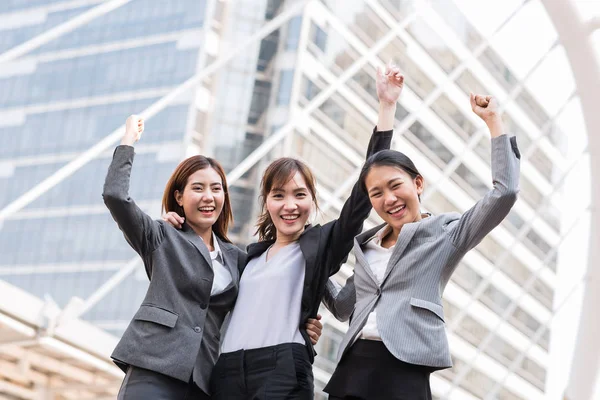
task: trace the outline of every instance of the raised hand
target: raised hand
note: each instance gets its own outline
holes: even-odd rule
[[[473,112],[481,118],[488,126],[492,137],[496,137],[502,135],[504,132],[503,124],[500,115],[497,99],[489,95],[476,95],[470,92],[470,101]]]
[[[376,79],[377,94],[380,102],[387,105],[395,105],[402,91],[404,84],[404,77],[401,73],[399,67],[390,62],[386,66],[384,72],[379,67],[377,68]]]
[[[493,97],[489,95],[477,95],[470,92],[470,101],[473,112],[477,115],[483,120],[487,123],[491,118],[495,118],[499,117],[498,104],[497,100]]]
[[[125,126],[125,133],[121,141],[121,145],[127,145],[131,146],[139,140],[144,130],[144,120],[137,115],[132,115],[127,118]]]

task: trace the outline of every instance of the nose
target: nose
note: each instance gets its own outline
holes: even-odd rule
[[[204,202],[212,202],[214,197],[214,196],[211,190],[207,190],[203,191],[201,199]]]
[[[385,205],[390,205],[394,204],[397,200],[397,198],[394,194],[393,192],[389,192],[385,194],[384,201]]]
[[[297,206],[297,205],[294,199],[292,198],[286,198],[284,205],[284,210],[287,211],[292,211],[296,210]]]

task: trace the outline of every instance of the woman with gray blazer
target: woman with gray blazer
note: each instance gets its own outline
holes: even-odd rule
[[[445,330],[442,296],[446,285],[461,259],[506,217],[517,199],[520,154],[514,137],[509,138],[504,132],[496,100],[490,96],[481,96],[470,94],[472,110],[488,125],[492,139],[492,153],[491,157],[493,188],[465,214],[449,213],[433,216],[420,212],[420,196],[423,192],[423,178],[409,158],[400,152],[390,150],[379,152],[368,160],[361,171],[360,180],[375,210],[385,223],[356,237],[354,248],[356,259],[355,271],[342,290],[332,279],[328,282],[324,302],[337,319],[344,321],[352,317],[348,331],[340,346],[339,363],[325,390],[330,394],[330,399],[407,400],[421,400],[432,399],[428,376],[432,371],[451,367],[452,363]]]
[[[234,304],[238,291],[239,267],[245,263],[245,254],[227,239],[227,229],[232,217],[225,173],[217,161],[200,155],[183,160],[171,176],[164,191],[163,208],[168,211],[175,211],[187,216],[182,230],[175,229],[163,221],[154,220],[140,209],[129,195],[129,184],[134,155],[133,144],[139,140],[145,124],[140,117],[130,116],[126,123],[126,131],[120,145],[115,150],[104,185],[103,196],[105,203],[131,247],[141,256],[150,282],[145,298],[116,347],[111,357],[126,373],[118,398],[123,400],[154,399],[208,399],[210,374],[218,356],[220,328],[225,317]]]

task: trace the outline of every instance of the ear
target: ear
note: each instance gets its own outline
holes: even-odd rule
[[[183,191],[175,190],[174,193],[174,197],[177,203],[181,208],[183,205],[182,196],[183,198]]]
[[[423,193],[424,189],[424,178],[420,175],[418,175],[414,180],[415,185],[417,190],[417,194],[420,195]]]

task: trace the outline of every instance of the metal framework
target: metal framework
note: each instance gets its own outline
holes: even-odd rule
[[[597,309],[600,300],[600,245],[600,206],[600,170],[600,115],[595,106],[595,99],[600,89],[600,60],[591,35],[599,28],[597,17],[585,24],[575,8],[574,1],[564,1],[542,0],[564,47],[572,69],[581,103],[588,136],[591,182],[597,182],[591,187],[590,233],[587,275],[584,286],[584,293],[579,328],[569,382],[565,395],[569,400],[590,399],[594,396],[594,389],[599,379],[600,361],[600,342],[597,335],[600,330],[600,314]]]

